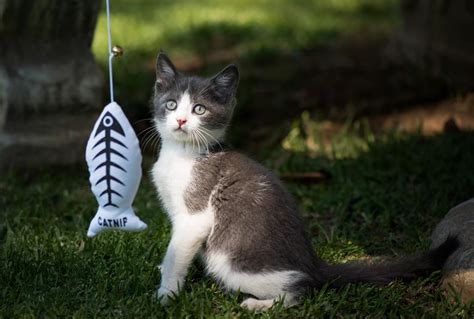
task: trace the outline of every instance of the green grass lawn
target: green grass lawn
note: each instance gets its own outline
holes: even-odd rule
[[[473,317],[474,306],[463,306],[446,298],[438,288],[439,275],[421,279],[410,284],[394,283],[386,287],[358,284],[339,290],[323,289],[304,299],[300,305],[286,310],[279,305],[267,313],[255,315],[238,307],[243,296],[224,292],[211,280],[203,276],[202,267],[193,265],[182,294],[165,310],[152,297],[161,277],[157,268],[165,251],[169,236],[170,225],[160,208],[149,178],[144,179],[135,202],[136,211],[150,227],[142,233],[106,233],[92,239],[86,238],[86,230],[96,208],[95,200],[89,190],[88,175],[84,167],[48,169],[35,172],[13,172],[0,180],[0,211],[0,317],[51,317],[60,316],[91,317],[95,316],[152,317],[285,317],[290,318],[309,317]],[[288,185],[291,192],[297,198],[317,252],[328,261],[341,262],[360,257],[410,253],[428,247],[430,232],[450,207],[472,196],[474,175],[470,174],[474,160],[474,133],[446,134],[428,137],[393,132],[375,136],[360,125],[348,127],[336,136],[330,146],[318,142],[318,121],[305,118],[305,125],[311,125],[309,138],[314,141],[308,145],[308,136],[304,136],[296,124],[280,146],[265,156],[264,160],[270,168],[278,166],[278,172],[296,172],[326,169],[333,175],[330,181],[321,185]]]

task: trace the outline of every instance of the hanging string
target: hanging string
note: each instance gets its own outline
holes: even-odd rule
[[[115,55],[112,51],[111,37],[110,18],[110,9],[109,0],[106,0],[106,12],[107,22],[108,42],[109,62],[109,82],[110,98],[111,102],[114,102],[113,79],[113,65],[112,61],[115,56]]]

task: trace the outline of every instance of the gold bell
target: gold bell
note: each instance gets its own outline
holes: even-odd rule
[[[112,55],[113,53],[114,57],[121,56],[123,55],[124,51],[122,47],[118,45],[114,45],[112,49]]]

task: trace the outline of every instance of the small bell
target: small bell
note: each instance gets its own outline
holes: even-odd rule
[[[112,55],[113,53],[114,57],[121,56],[123,55],[124,51],[122,47],[118,45],[114,45],[112,49]]]

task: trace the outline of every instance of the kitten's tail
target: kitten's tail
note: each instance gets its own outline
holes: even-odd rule
[[[409,281],[437,270],[441,269],[447,259],[460,245],[458,239],[450,236],[438,247],[423,254],[415,255],[384,262],[371,264],[369,263],[355,262],[334,265],[326,264],[320,265],[320,270],[326,282],[332,287],[340,287],[352,283],[361,282],[379,284],[387,284],[395,280]]]

